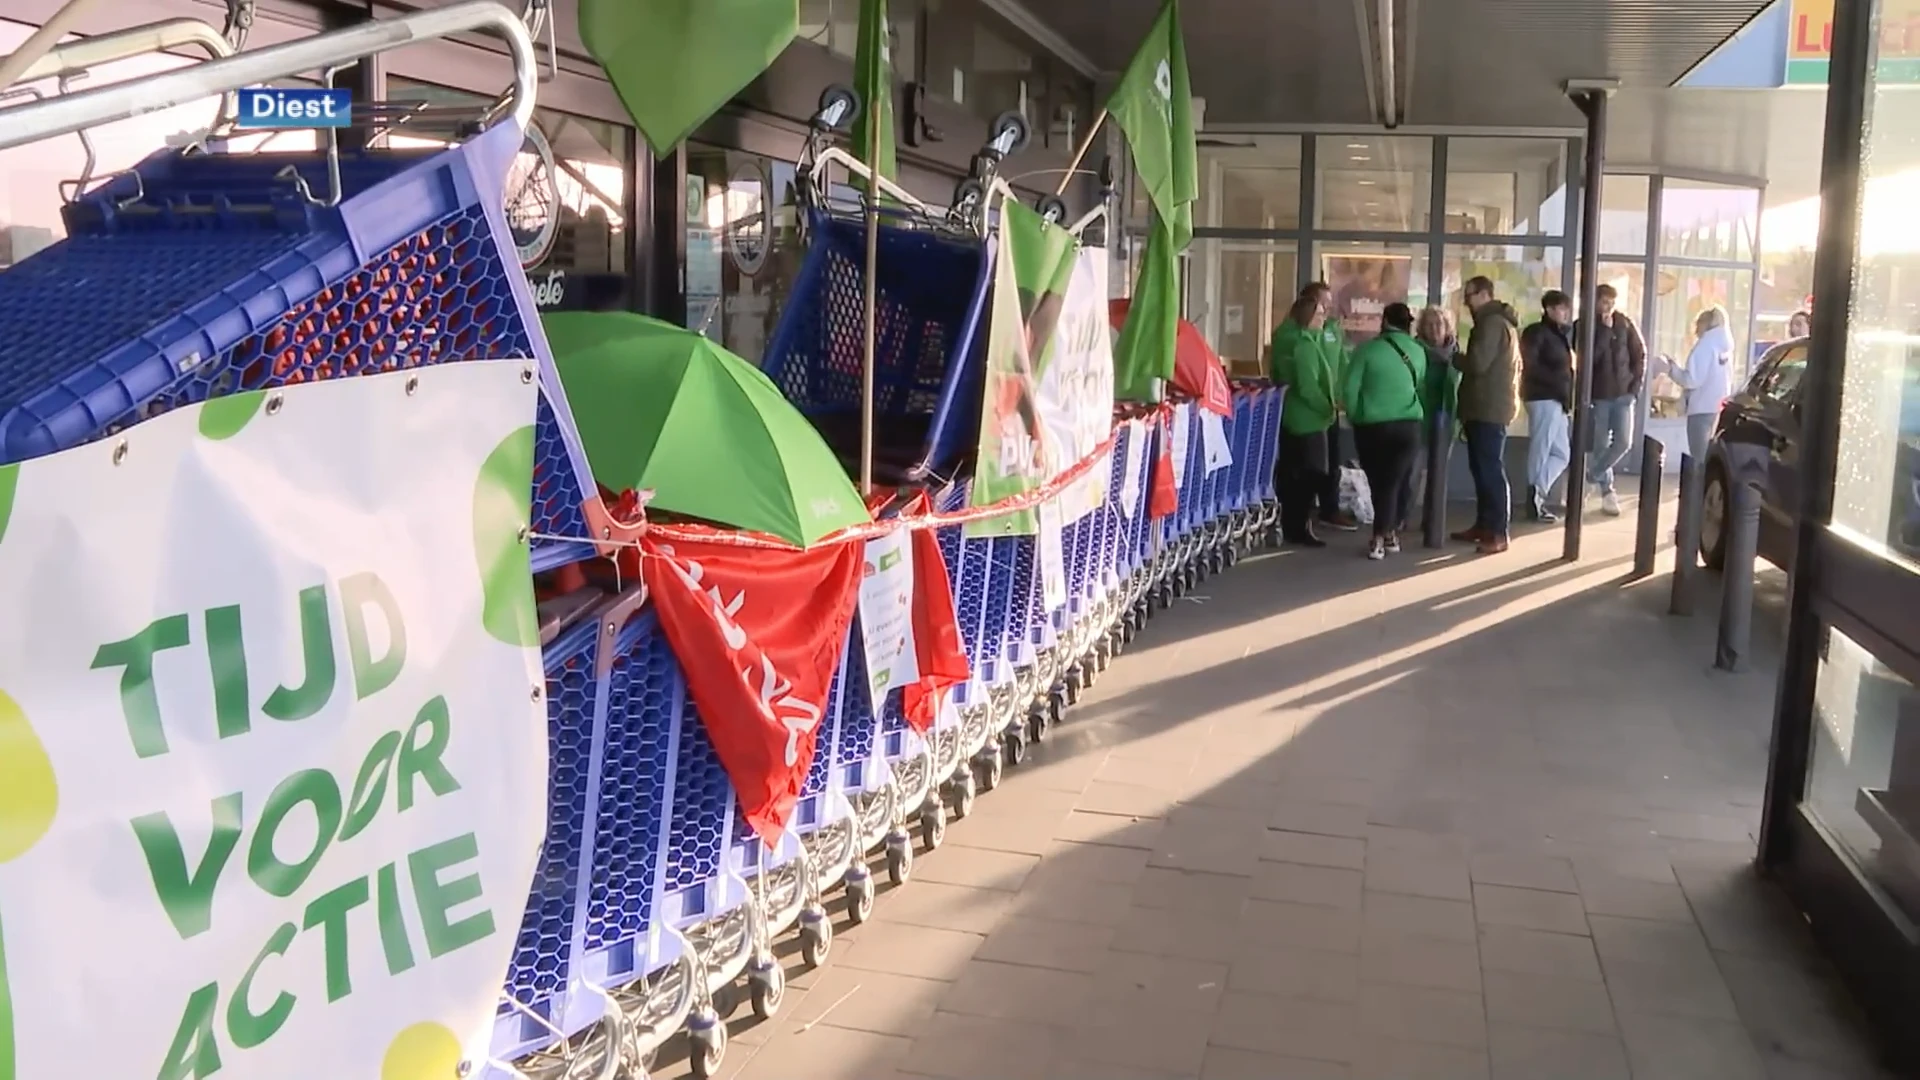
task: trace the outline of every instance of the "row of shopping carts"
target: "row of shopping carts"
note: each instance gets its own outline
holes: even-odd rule
[[[1271,531],[1279,391],[1251,383],[1235,388],[1232,415],[1208,421],[1193,402],[1117,416],[1113,442],[1090,476],[1097,493],[1061,532],[1065,603],[1046,604],[1048,561],[1035,537],[973,537],[958,523],[938,529],[973,677],[954,691],[925,737],[904,721],[897,694],[872,706],[856,620],[838,670],[801,800],[781,841],[768,847],[746,826],[685,679],[642,589],[579,590],[541,606],[550,744],[548,831],[503,991],[486,1076],[579,1080],[643,1077],[656,1051],[684,1031],[695,1075],[714,1075],[726,1050],[727,1017],[743,1006],[770,1017],[786,989],[773,943],[792,932],[804,963],[824,962],[834,941],[830,902],[856,923],[871,915],[879,873],[904,884],[915,859],[1015,767],[1157,610]],[[604,506],[571,421],[502,206],[498,179],[513,172],[536,85],[532,48],[518,16],[487,0],[471,0],[404,17],[409,34],[348,30],[167,72],[126,91],[108,87],[9,110],[0,149],[133,114],[144,102],[226,93],[274,76],[342,64],[400,41],[490,28],[511,44],[518,78],[492,126],[448,149],[369,146],[264,154],[220,153],[218,130],[70,193],[65,239],[0,274],[0,466],[101,438],[169,409],[242,391],[492,357],[536,356],[541,376],[530,563],[536,575],[610,554],[636,534]],[[882,288],[890,326],[910,316],[922,330],[895,347],[917,378],[931,349],[946,359],[899,401],[964,416],[970,384],[963,377],[985,290],[984,246],[910,225],[882,243],[883,258],[947,259],[957,288],[924,290],[927,303],[962,302],[933,320]],[[969,494],[945,450],[915,457],[902,478],[929,491],[939,511],[966,508]],[[1178,508],[1156,517],[1150,504],[1161,449],[1175,450]],[[941,417],[926,444],[963,448],[973,433]],[[811,360],[817,384],[859,385]],[[88,39],[95,60],[119,47],[115,34]],[[129,56],[154,40],[138,27],[122,36]],[[827,255],[827,218],[818,218],[815,241]],[[984,229],[984,203],[964,230]],[[822,336],[848,320],[821,317]]]
[[[1047,610],[1041,542],[1036,536],[972,537],[960,522],[937,527],[973,677],[955,691],[924,738],[905,722],[897,690],[876,711],[869,699],[858,618],[849,632],[802,796],[787,835],[769,849],[744,822],[677,663],[640,591],[555,601],[543,626],[553,768],[549,838],[502,1007],[495,1070],[543,1080],[608,1080],[643,1076],[658,1048],[684,1029],[694,1076],[717,1074],[727,1049],[727,1017],[744,1005],[764,1019],[780,1009],[785,975],[773,944],[791,931],[803,964],[818,965],[831,951],[836,912],[855,925],[871,916],[879,872],[899,887],[911,877],[915,852],[940,846],[950,819],[968,815],[979,793],[992,791],[1159,610],[1269,536],[1275,515],[1273,470],[1281,392],[1262,385],[1236,387],[1232,416],[1220,420],[1231,462],[1206,447],[1198,404],[1118,420],[1111,449],[1089,476],[1101,497],[1061,533],[1066,602]],[[1175,440],[1176,427],[1192,430],[1177,464],[1178,508],[1156,519],[1149,509],[1160,440]],[[936,508],[955,512],[968,504],[963,481],[938,492]]]

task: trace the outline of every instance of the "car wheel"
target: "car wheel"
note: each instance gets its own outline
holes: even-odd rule
[[[1724,468],[1717,464],[1709,467],[1702,498],[1700,540],[1700,554],[1708,568],[1717,572],[1723,569],[1726,555],[1726,542],[1730,519],[1730,493]]]

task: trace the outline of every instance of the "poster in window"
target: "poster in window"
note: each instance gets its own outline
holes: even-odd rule
[[[1356,344],[1379,335],[1382,313],[1388,304],[1408,301],[1412,256],[1385,254],[1323,255],[1323,277],[1332,291],[1332,317],[1338,319],[1350,343]]]

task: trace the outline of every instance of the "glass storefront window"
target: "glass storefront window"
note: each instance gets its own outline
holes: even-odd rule
[[[1191,265],[1195,271],[1187,315],[1236,376],[1255,377],[1266,374],[1267,348],[1274,329],[1284,320],[1297,291],[1297,248],[1292,242],[1272,243],[1253,241],[1197,240],[1191,250]]]
[[[1514,307],[1523,326],[1539,320],[1541,312],[1540,302],[1546,290],[1567,288],[1563,267],[1564,249],[1556,247],[1488,245],[1449,245],[1445,250],[1442,273],[1445,304],[1454,314],[1464,342],[1473,314],[1466,309],[1463,287],[1466,281],[1477,276],[1487,277],[1495,283],[1496,297]]]
[[[1606,255],[1642,255],[1646,253],[1651,193],[1651,177],[1640,175],[1608,174],[1603,177],[1601,204],[1600,251]]]
[[[1696,339],[1694,329],[1698,315],[1709,307],[1718,305],[1724,312],[1736,345],[1728,385],[1736,389],[1745,383],[1758,352],[1749,345],[1753,271],[1748,269],[1678,266],[1667,263],[1659,269],[1655,283],[1655,331],[1649,343],[1649,351],[1684,364]],[[1651,415],[1659,419],[1684,416],[1683,392],[1665,372],[1651,378]]]
[[[1315,227],[1332,231],[1421,232],[1429,227],[1432,198],[1432,139],[1413,136],[1318,136],[1316,144],[1316,174]]]
[[[1912,917],[1920,917],[1920,862],[1915,861],[1920,830],[1920,691],[1839,631],[1829,630],[1816,685],[1815,715],[1806,805],[1840,842],[1863,873],[1886,891]]]
[[[1429,250],[1426,245],[1389,244],[1369,242],[1326,242],[1317,244],[1318,279],[1327,283],[1332,291],[1334,315],[1340,319],[1351,343],[1358,343],[1378,335],[1381,314],[1387,303],[1405,302],[1417,311],[1428,303]]]
[[[800,241],[795,164],[780,159],[689,142],[687,147],[688,175],[685,196],[687,325],[753,363],[759,363],[774,332],[806,254]],[[856,202],[858,193],[837,183],[828,197]]]
[[[1710,260],[1750,261],[1754,256],[1761,195],[1757,189],[1668,177],[1662,184],[1660,215],[1659,255],[1669,257]]]
[[[1298,136],[1249,136],[1245,147],[1209,148],[1200,152],[1201,194],[1195,222],[1204,227],[1286,230],[1298,229],[1301,188],[1301,148]]]
[[[1455,138],[1448,140],[1444,233],[1470,235],[1562,235],[1565,231],[1567,207],[1567,142],[1559,138]]]
[[[535,129],[508,175],[508,216],[525,270],[535,289],[536,301],[543,310],[618,310],[630,308],[633,302],[625,202],[632,136],[628,128],[539,107],[533,116]],[[388,81],[388,100],[483,108],[491,102],[466,92],[394,78]],[[388,134],[388,144],[395,146],[445,146],[452,136],[445,132],[410,127]],[[536,142],[543,142],[552,167],[539,154]]]
[[[0,270],[5,268],[64,238],[62,183],[81,179],[87,157],[78,137],[69,136],[0,151]],[[168,145],[170,139],[206,128],[217,116],[218,103],[210,97],[95,128],[89,133],[97,154],[90,184],[97,185],[111,175],[129,168]],[[94,67],[88,80],[75,88],[110,84],[191,65],[192,59],[162,54],[148,54]],[[283,133],[246,135],[227,140],[225,148],[236,151],[288,152],[313,149],[316,145],[313,131],[288,131]],[[0,55],[9,54],[25,42],[35,27],[0,19]],[[53,96],[59,92],[52,79],[11,88]],[[288,79],[272,84],[283,86],[315,85],[305,80]]]
[[[1638,327],[1643,321],[1643,302],[1646,295],[1646,269],[1643,263],[1603,263],[1599,266],[1601,282],[1611,285],[1616,291],[1616,311],[1625,315]]]

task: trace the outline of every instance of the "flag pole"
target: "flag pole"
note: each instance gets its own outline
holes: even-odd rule
[[[874,401],[876,382],[877,318],[877,267],[880,142],[880,125],[877,111],[878,103],[867,102],[867,131],[868,194],[865,211],[864,330],[861,403],[860,491],[863,499],[871,496],[873,487],[874,427]]]
[[[1109,110],[1103,107],[1096,116],[1090,129],[1077,148],[1071,161],[1062,175],[1055,192],[1055,196],[1063,196],[1093,145],[1093,141],[1109,117]]]

